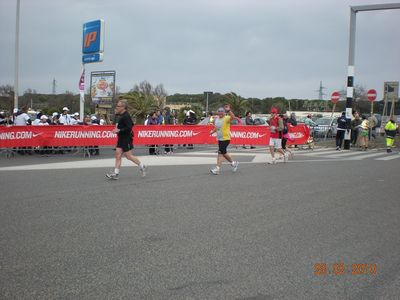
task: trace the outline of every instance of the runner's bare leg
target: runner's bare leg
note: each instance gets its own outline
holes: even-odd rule
[[[122,152],[122,148],[118,148],[118,146],[115,151],[115,169],[120,169],[121,165],[121,161],[123,150]]]
[[[136,164],[136,165],[140,166],[141,164],[140,160],[135,156],[133,155],[131,151],[126,151],[128,152],[124,152],[125,157],[129,160]]]

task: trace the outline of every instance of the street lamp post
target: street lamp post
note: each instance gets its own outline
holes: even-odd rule
[[[20,0],[17,0],[16,22],[16,26],[15,55],[15,68],[14,89],[14,108],[18,108],[18,101],[19,81],[19,26],[20,20],[19,22],[20,16]]]
[[[208,111],[208,105],[209,107],[208,103],[209,99],[209,95],[211,95],[214,93],[210,91],[205,91],[207,92],[204,92],[205,97],[206,95],[206,107],[205,112],[207,117]]]

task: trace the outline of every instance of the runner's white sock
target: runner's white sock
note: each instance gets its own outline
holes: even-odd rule
[[[141,161],[139,166],[141,170],[142,169],[144,168],[144,165]]]
[[[119,169],[115,168],[115,169],[114,173],[117,174],[119,174]]]

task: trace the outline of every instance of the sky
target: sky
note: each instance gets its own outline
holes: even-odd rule
[[[247,98],[285,97],[289,99],[317,99],[320,82],[326,87],[324,99],[330,99],[332,92],[346,87],[348,55],[350,6],[370,4],[395,3],[400,1],[358,0],[196,0],[21,0],[19,94],[30,88],[40,93],[51,93],[53,77],[57,83],[56,91],[61,94],[67,90],[77,93],[81,67],[83,23],[98,19],[105,19],[105,42],[104,59],[102,63],[86,64],[86,83],[88,87],[91,71],[116,70],[116,84],[122,92],[128,91],[137,83],[146,80],[153,85],[163,84],[169,95],[177,93],[201,93],[208,91],[223,93],[234,92]],[[378,100],[383,97],[383,81],[400,81],[400,10],[358,12],[355,63],[355,83],[368,89],[375,88],[378,92]],[[0,85],[14,84],[16,0],[0,0]]]

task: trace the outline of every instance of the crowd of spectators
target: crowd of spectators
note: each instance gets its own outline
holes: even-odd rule
[[[7,126],[38,126],[61,125],[104,125],[106,124],[105,120],[94,115],[85,115],[83,119],[80,118],[80,114],[77,112],[70,114],[68,107],[63,107],[62,112],[54,112],[49,116],[40,112],[35,115],[28,114],[28,108],[25,106],[20,109],[14,109],[11,115],[3,111],[0,111],[0,125]],[[29,147],[17,148],[13,150],[21,155],[37,153],[42,155],[55,154],[63,154],[66,152],[70,152],[78,147],[38,147],[34,148]],[[100,151],[98,146],[91,146],[89,147],[84,147],[85,151],[92,155],[99,155]]]
[[[40,112],[34,115],[28,113],[28,108],[25,106],[20,109],[14,109],[11,115],[3,111],[0,111],[0,125],[16,125],[20,126],[29,125],[37,126],[50,125],[106,125],[105,119],[99,118],[95,115],[87,115],[82,119],[80,118],[80,114],[77,112],[70,114],[68,107],[63,107],[62,112],[54,112],[50,115],[46,115]]]

